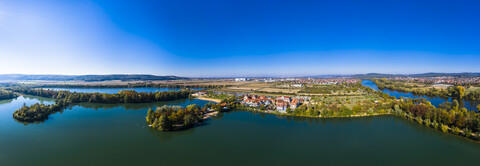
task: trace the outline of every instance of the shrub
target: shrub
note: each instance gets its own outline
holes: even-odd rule
[[[472,131],[467,128],[465,128],[464,131],[465,136],[469,138],[472,136]]]
[[[438,122],[434,121],[433,123],[432,121],[432,127],[436,129],[439,129],[439,125]]]
[[[423,123],[423,121],[421,117],[416,117],[415,119],[421,126]]]
[[[442,132],[447,132],[448,130],[448,126],[443,124],[440,124],[440,128]]]
[[[460,133],[460,129],[457,127],[452,127],[451,130],[452,133],[458,135]]]
[[[430,119],[426,119],[425,121],[424,119],[424,124],[428,127],[432,126],[432,121],[431,123]]]

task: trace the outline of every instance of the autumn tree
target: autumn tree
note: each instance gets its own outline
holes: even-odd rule
[[[152,109],[150,107],[147,112],[147,116],[146,119],[147,123],[151,123],[151,122],[154,118],[154,113]]]
[[[167,115],[164,114],[160,116],[159,124],[157,128],[158,129],[162,131],[169,131],[171,130],[173,126],[170,120]]]
[[[191,114],[186,114],[188,115],[184,116],[184,126],[190,128],[188,127],[193,127],[196,122],[196,121],[195,117]]]

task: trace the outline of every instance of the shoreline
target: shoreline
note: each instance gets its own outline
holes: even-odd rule
[[[209,101],[216,102],[214,103],[219,103],[223,100],[218,99],[203,97],[197,97],[196,99],[204,100]]]
[[[321,115],[317,116],[303,116],[295,115],[284,113],[275,112],[271,110],[261,110],[256,108],[252,108],[245,107],[241,108],[236,108],[236,110],[252,111],[257,112],[265,113],[275,115],[279,115],[295,117],[299,117],[316,118],[322,119],[333,118],[352,118],[365,117],[376,116],[389,115],[393,115],[395,114],[389,113],[382,113],[364,114],[358,114],[346,116],[334,116],[322,117]]]
[[[340,116],[322,117],[321,115],[317,116],[302,116],[294,115],[283,113],[274,112],[270,110],[260,110],[256,108],[238,108],[235,110],[246,111],[257,112],[269,114],[274,115],[278,115],[296,117],[316,118],[320,119],[341,118],[357,118],[366,117],[381,116],[388,115],[398,117],[407,120],[425,127],[439,131],[443,133],[460,137],[473,141],[480,144],[480,140],[474,138],[478,136],[476,133],[471,133],[469,136],[461,134],[465,134],[465,130],[459,129],[459,133],[455,134],[456,133],[452,133],[452,128],[448,126],[446,131],[442,131],[441,129],[435,128],[431,126],[423,123],[420,124],[413,119],[409,119],[405,117],[401,116],[395,114],[390,112],[388,113],[382,113],[364,114],[360,114],[345,116]]]

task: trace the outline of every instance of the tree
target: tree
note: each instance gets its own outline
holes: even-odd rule
[[[287,108],[286,111],[287,114],[291,114],[292,113],[291,108]]]
[[[196,122],[196,121],[195,117],[191,114],[189,114],[185,116],[184,119],[184,127],[188,128],[193,127]]]
[[[448,130],[448,126],[446,125],[440,124],[441,131],[443,132],[447,132]]]
[[[147,123],[151,123],[151,120],[154,119],[154,113],[152,109],[150,107],[147,112],[147,116],[146,119]]]
[[[159,125],[158,118],[155,118],[154,123],[153,121],[152,127],[156,129],[158,126]]]
[[[458,96],[461,100],[464,96],[465,90],[465,88],[461,86],[457,86],[456,89],[458,93]]]
[[[477,110],[479,110],[480,112],[480,104],[477,105]]]
[[[453,102],[453,108],[454,110],[458,110],[459,106],[459,102],[455,99]]]
[[[164,114],[160,116],[159,124],[157,129],[161,130],[162,131],[170,131],[173,127],[171,122],[167,115]]]

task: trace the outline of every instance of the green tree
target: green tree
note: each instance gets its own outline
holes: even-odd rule
[[[292,113],[291,108],[287,108],[286,111],[287,114],[291,114]]]
[[[153,128],[157,129],[159,124],[158,120],[156,117],[152,125],[152,129]]]
[[[170,120],[167,115],[164,114],[160,116],[159,124],[158,129],[158,130],[165,131],[170,131],[173,127],[173,126]]]
[[[457,86],[456,88],[458,93],[458,96],[461,100],[464,96],[465,92],[465,88],[461,86]]]
[[[191,114],[186,114],[188,115],[184,116],[184,127],[188,128],[193,127],[196,122],[196,121],[195,117]]]
[[[150,107],[147,112],[147,115],[146,120],[148,124],[150,124],[152,120],[153,118],[154,120],[154,113],[152,109]]]
[[[443,132],[447,132],[448,130],[448,126],[446,125],[440,124],[441,131]]]
[[[453,108],[454,110],[458,110],[459,106],[459,102],[455,99],[453,102]]]

